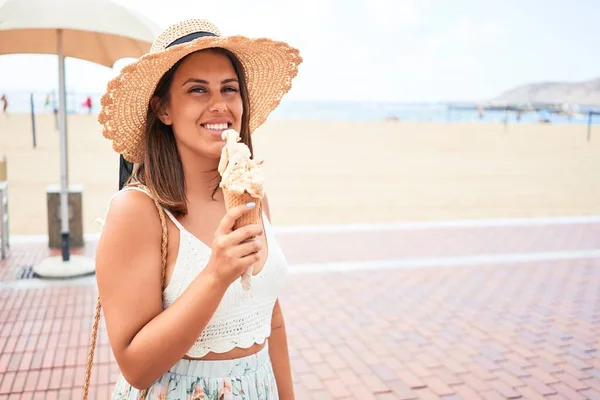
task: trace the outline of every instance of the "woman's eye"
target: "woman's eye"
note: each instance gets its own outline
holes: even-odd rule
[[[190,93],[204,93],[205,91],[205,89],[200,87],[194,87],[189,90]]]
[[[226,87],[225,86],[224,91],[229,92],[237,92],[238,90],[237,88],[233,87]]]

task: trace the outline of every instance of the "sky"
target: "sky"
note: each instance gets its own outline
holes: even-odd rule
[[[316,101],[388,101],[403,102],[478,101],[492,98],[518,85],[534,82],[559,81],[580,81],[600,77],[600,53],[597,49],[597,39],[600,35],[600,0],[504,0],[286,0],[229,0],[225,1],[185,0],[116,0],[116,2],[142,13],[163,28],[182,19],[205,18],[215,23],[225,35],[240,34],[255,37],[264,36],[285,41],[298,48],[304,61],[286,99]],[[0,59],[0,91],[34,91],[45,92],[57,87],[57,57],[48,55],[2,55]],[[103,93],[107,83],[129,60],[119,60],[112,69],[85,61],[66,59],[67,90],[85,93]]]

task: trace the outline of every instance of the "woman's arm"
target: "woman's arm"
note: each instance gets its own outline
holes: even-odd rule
[[[153,201],[147,195],[134,191],[126,191],[115,197],[110,207],[96,253],[97,282],[105,317],[110,344],[120,369],[128,383],[139,389],[147,388],[186,353],[208,323],[226,290],[213,276],[203,271],[186,292],[164,311],[162,304],[160,246],[162,234],[158,211]]]
[[[289,400],[294,399],[294,394],[290,363],[285,324],[279,301],[277,299],[273,312],[271,328],[271,335],[269,339],[269,352],[272,362],[274,373],[276,380],[280,399],[285,400]]]
[[[222,278],[218,269],[206,267],[175,302],[163,311],[162,299],[160,249],[162,233],[157,209],[153,201],[145,194],[134,191],[126,191],[116,196],[110,207],[96,253],[97,281],[107,327],[110,344],[120,369],[128,383],[139,389],[147,388],[177,362],[181,359],[201,334],[216,310],[229,285],[228,281]],[[257,226],[246,226],[227,237],[232,240],[261,234]],[[244,206],[223,218],[225,225],[232,226],[236,216],[242,216]],[[222,239],[212,255],[218,265],[225,248]],[[176,254],[171,254],[173,260]]]
[[[282,311],[278,300],[277,299],[273,311],[271,325],[271,335],[269,339],[269,352],[273,367],[280,399],[285,400],[294,400],[294,394],[290,363],[285,325]],[[270,211],[266,195],[263,200],[263,207],[266,217],[271,221]]]

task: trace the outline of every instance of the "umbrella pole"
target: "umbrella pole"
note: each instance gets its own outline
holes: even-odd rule
[[[57,38],[59,66],[59,116],[60,138],[60,149],[61,183],[60,201],[61,221],[61,241],[62,257],[63,261],[69,261],[70,255],[70,246],[68,196],[68,171],[67,148],[66,103],[65,65],[63,50],[63,30],[58,28]]]

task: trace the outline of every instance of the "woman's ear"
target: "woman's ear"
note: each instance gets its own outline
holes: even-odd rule
[[[172,123],[167,107],[163,106],[164,107],[160,107],[160,99],[156,96],[151,99],[150,104],[151,107],[154,113],[156,114],[163,124],[167,125],[171,125]]]

